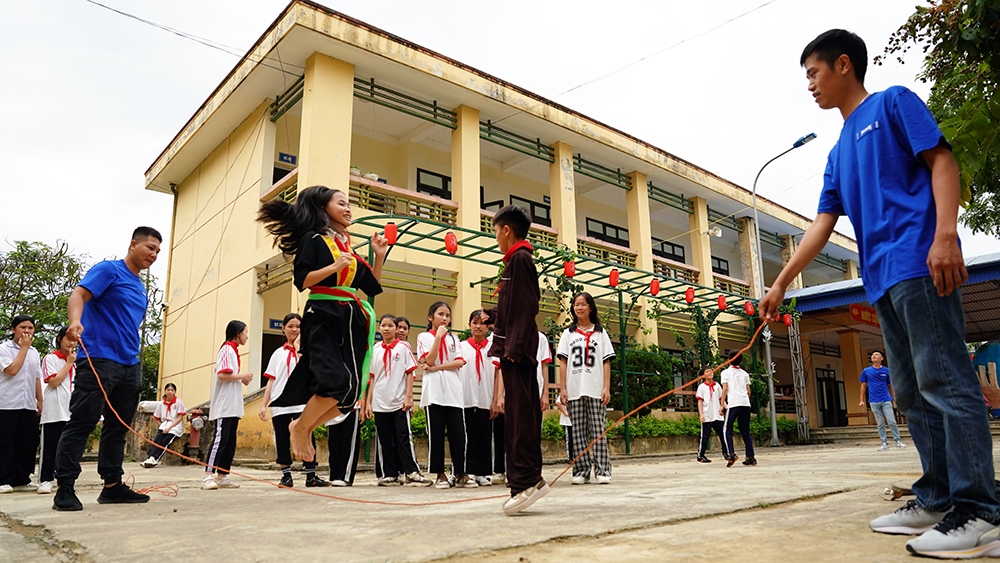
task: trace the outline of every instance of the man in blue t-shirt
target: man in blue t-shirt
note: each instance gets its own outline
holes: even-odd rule
[[[888,367],[882,366],[883,356],[880,350],[874,350],[870,357],[873,366],[864,369],[860,376],[861,387],[859,407],[865,408],[866,394],[876,420],[878,432],[881,440],[881,445],[877,451],[885,451],[889,449],[886,433],[886,425],[888,421],[896,447],[901,449],[906,446],[901,442],[893,408],[893,396]]]
[[[876,307],[893,372],[897,405],[908,420],[908,427],[925,472],[911,487],[917,499],[892,514],[874,519],[869,526],[877,532],[922,535],[906,543],[910,553],[943,557],[977,557],[1000,552],[1000,504],[997,499],[989,424],[983,413],[981,392],[965,346],[964,318],[959,287],[968,279],[957,233],[957,218],[960,190],[958,168],[949,146],[924,103],[912,92],[900,86],[869,94],[864,85],[868,51],[860,37],[844,30],[830,30],[808,44],[800,57],[814,101],[823,109],[838,109],[845,121],[840,138],[829,155],[817,216],[759,306],[762,319],[774,320],[789,282],[814,260],[828,240],[840,215],[848,215],[856,231],[863,282],[868,298]]]
[[[149,268],[156,260],[162,240],[160,233],[148,226],[135,229],[125,260],[99,262],[89,270],[69,298],[67,309],[69,321],[67,336],[71,342],[82,342],[83,346],[77,360],[73,391],[70,402],[71,418],[65,427],[57,447],[55,476],[59,484],[52,508],[63,511],[83,510],[75,491],[75,482],[81,472],[80,463],[88,437],[103,414],[105,419],[99,442],[98,471],[105,483],[97,501],[102,504],[149,502],[149,495],[136,493],[122,483],[125,437],[137,408],[140,393],[141,367],[139,363],[140,328],[148,303],[146,288],[139,276],[140,271]],[[126,424],[121,424],[105,403],[105,395],[98,384],[97,375],[107,395],[107,401]]]

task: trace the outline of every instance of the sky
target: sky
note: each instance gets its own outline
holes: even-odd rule
[[[813,103],[799,59],[802,48],[818,34],[836,26],[854,31],[867,41],[870,58],[881,53],[892,34],[914,10],[915,0],[722,0],[697,2],[665,0],[608,3],[603,1],[447,0],[422,2],[325,0],[327,6],[556,101],[750,189],[759,167],[807,133],[816,132],[818,139],[771,164],[760,178],[757,193],[804,215],[814,217],[827,155],[843,125],[839,112],[821,110]],[[7,251],[15,240],[67,242],[74,251],[95,260],[124,255],[132,228],[142,223],[158,228],[169,241],[173,197],[144,189],[144,172],[238,60],[235,56],[109,11],[85,0],[61,0],[43,3],[0,0],[0,10],[8,24],[0,39],[4,51],[2,101],[7,110],[0,140],[1,187],[4,198],[0,251]],[[101,0],[110,7],[245,52],[287,5],[285,0],[173,0],[169,2]],[[870,92],[899,84],[910,88],[926,101],[930,86],[915,79],[921,64],[919,49],[906,55],[905,64],[869,65],[866,83]],[[1000,240],[960,229],[966,257],[1000,251]],[[163,278],[168,260],[164,252],[152,272]],[[853,237],[850,223],[843,217],[837,229]]]

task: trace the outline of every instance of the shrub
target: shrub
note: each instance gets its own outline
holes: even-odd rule
[[[560,418],[558,413],[556,413],[543,418],[542,427],[542,439],[557,441],[565,441],[565,430],[559,422]]]
[[[426,415],[424,411],[418,407],[414,406],[412,410],[412,415],[410,421],[411,432],[414,437],[427,437],[426,424]]]

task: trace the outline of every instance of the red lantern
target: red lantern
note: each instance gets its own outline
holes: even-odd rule
[[[695,289],[690,287],[686,290],[685,295],[685,300],[688,304],[693,303],[695,295]]]
[[[719,295],[718,298],[718,307],[721,311],[725,311],[727,308],[727,304],[726,299],[724,295]]]
[[[612,287],[617,287],[619,280],[619,271],[616,269],[612,269],[609,274],[609,285]]]
[[[452,255],[456,254],[458,249],[458,245],[457,236],[452,232],[448,232],[445,236],[444,240],[445,244],[445,248],[448,253]]]
[[[791,315],[786,313],[782,317],[782,322],[783,322],[785,326],[791,326],[793,323],[793,319]]]
[[[397,226],[394,222],[390,222],[385,225],[384,235],[389,245],[395,245],[397,241],[398,233]]]
[[[660,283],[658,279],[655,278],[650,281],[650,292],[652,296],[656,296],[660,289]]]
[[[564,263],[564,272],[565,276],[571,278],[575,276],[576,270],[574,261],[571,260]]]
[[[755,309],[754,304],[750,301],[746,301],[744,305],[745,313],[746,311],[747,316],[752,317],[755,313]]]

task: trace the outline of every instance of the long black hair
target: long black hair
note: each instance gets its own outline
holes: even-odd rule
[[[596,304],[594,298],[588,292],[581,292],[573,296],[570,306],[570,311],[572,318],[572,323],[569,329],[571,331],[575,331],[578,327],[578,319],[573,305],[579,297],[583,297],[587,303],[590,309],[589,320],[594,326],[594,332],[601,332],[603,329],[598,316]]]
[[[340,191],[321,186],[311,186],[299,192],[294,203],[289,203],[279,198],[266,202],[258,212],[257,221],[264,223],[264,227],[275,239],[275,244],[284,254],[296,254],[300,239],[309,231],[324,232],[331,223],[326,208],[335,193]]]
[[[245,330],[247,326],[244,322],[237,320],[232,320],[227,325],[225,334],[226,338],[226,342],[232,341],[240,334]]]
[[[55,338],[55,349],[60,351],[62,341],[66,336],[68,332],[68,326],[62,326],[58,332]]]

